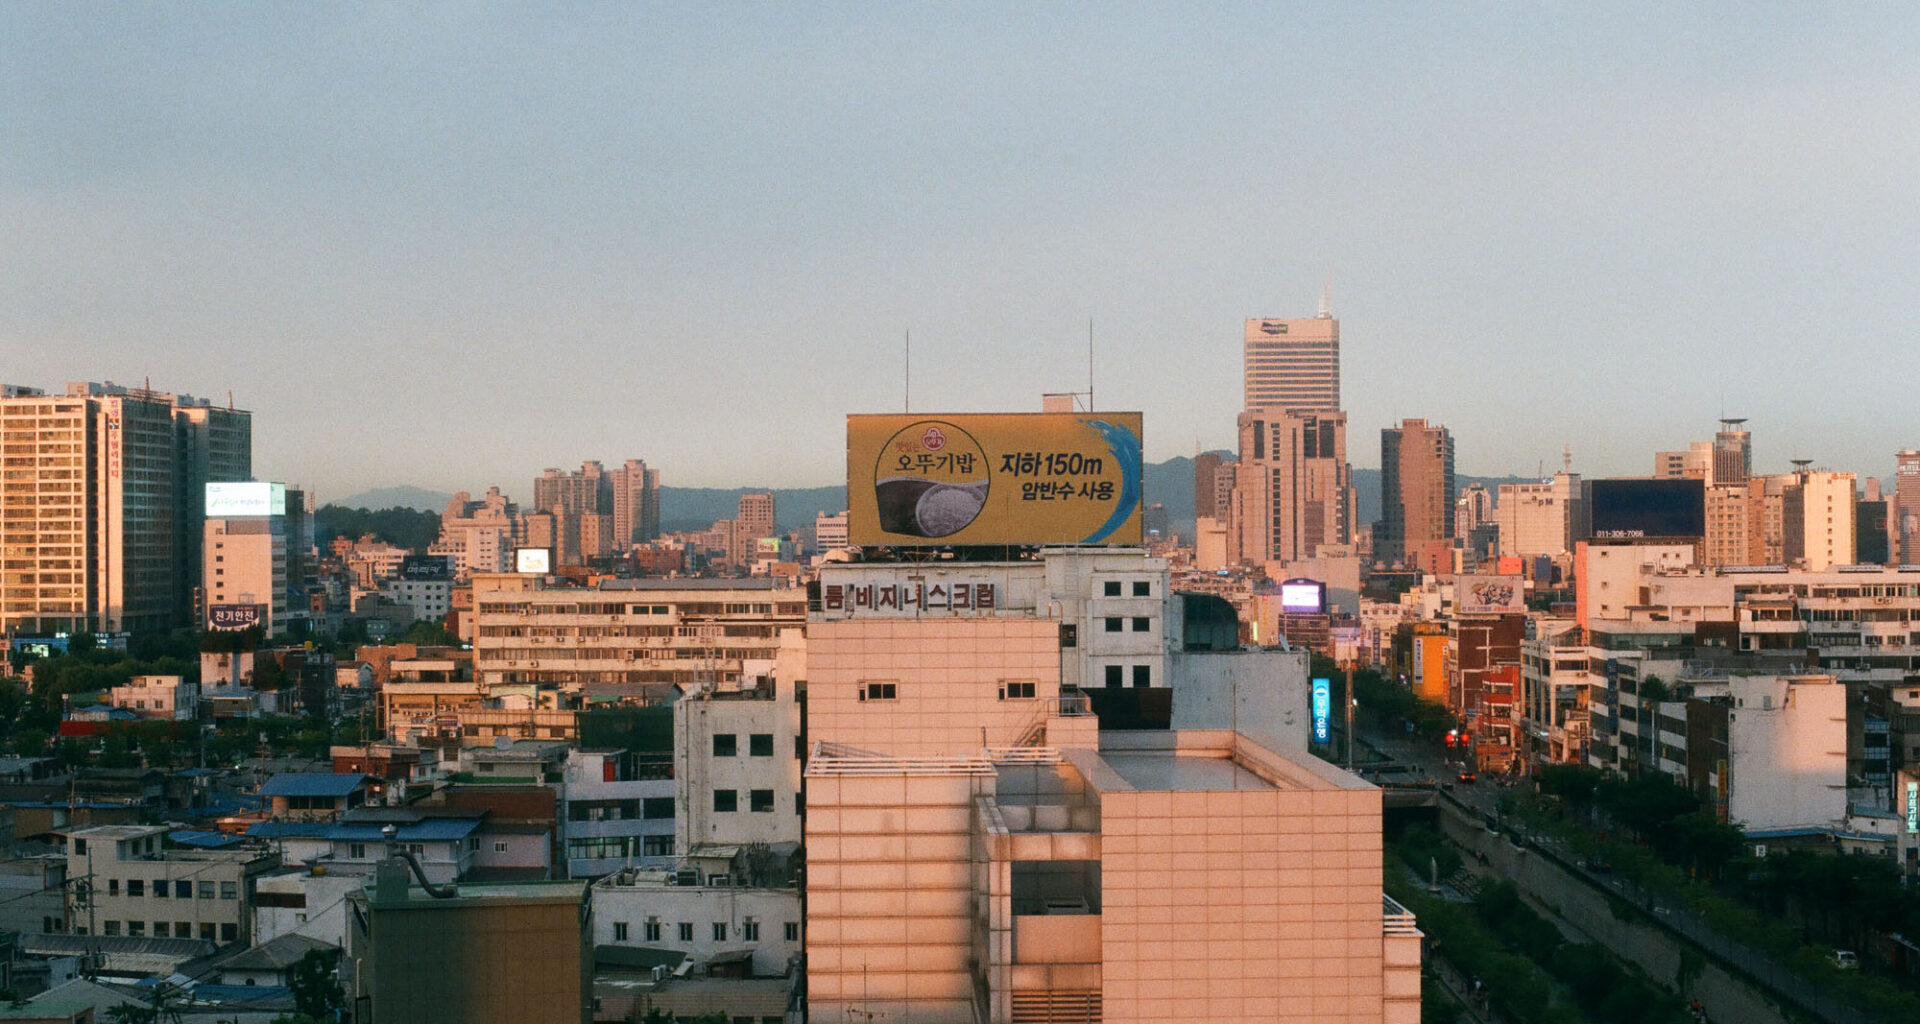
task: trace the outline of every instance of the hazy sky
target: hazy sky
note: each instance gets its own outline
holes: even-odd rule
[[[1790,457],[1888,476],[1896,448],[1919,445],[1916,300],[1920,298],[1920,16],[1909,6],[1593,4],[1273,4],[1176,11],[1172,5],[351,4],[0,4],[0,380],[46,387],[99,378],[235,399],[255,412],[256,472],[334,496],[391,483],[529,494],[539,468],[644,456],[671,485],[824,485],[844,478],[844,413],[900,408],[902,333],[911,329],[916,410],[1037,409],[1040,393],[1084,387],[1087,319],[1095,321],[1099,405],[1144,411],[1150,460],[1232,443],[1244,317],[1310,315],[1328,277],[1342,325],[1353,462],[1378,465],[1378,428],[1417,415],[1452,428],[1463,473],[1530,472],[1570,443],[1583,473],[1646,474],[1654,451],[1709,437],[1721,412],[1750,417],[1758,469],[1781,471]]]

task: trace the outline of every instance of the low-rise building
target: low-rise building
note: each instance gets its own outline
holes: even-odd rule
[[[108,692],[109,703],[115,707],[131,711],[144,718],[184,721],[195,719],[198,714],[199,684],[174,675],[144,675],[133,677],[126,685],[110,688]]]
[[[62,831],[70,880],[68,918],[76,934],[206,940],[223,944],[250,940],[252,894],[256,878],[279,865],[279,855],[263,847],[229,850],[168,849],[165,840],[168,827],[103,825]]]

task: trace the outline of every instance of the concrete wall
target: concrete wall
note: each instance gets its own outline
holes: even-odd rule
[[[1846,817],[1846,688],[1829,677],[1733,677],[1728,680],[1735,707],[1729,712],[1729,819],[1749,831],[1840,824]]]

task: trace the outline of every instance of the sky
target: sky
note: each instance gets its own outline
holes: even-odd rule
[[[1914,399],[1920,223],[1920,64],[1911,57],[1920,11],[1907,5],[1267,4],[1176,10],[1165,4],[0,4],[0,381],[59,390],[67,380],[143,381],[254,410],[256,475],[306,485],[323,500],[390,484],[529,495],[540,468],[643,457],[673,486],[810,486],[844,481],[844,414],[900,410],[909,333],[915,411],[1035,410],[1042,392],[1084,389],[1090,320],[1098,405],[1144,412],[1149,460],[1233,445],[1244,318],[1312,315],[1327,283],[1341,324],[1351,461],[1377,466],[1379,428],[1416,416],[1451,428],[1463,474],[1531,474],[1570,447],[1577,472],[1644,476],[1655,452],[1710,438],[1720,415],[1748,417],[1759,472],[1804,456],[1820,467],[1890,476],[1895,450],[1920,445]]]

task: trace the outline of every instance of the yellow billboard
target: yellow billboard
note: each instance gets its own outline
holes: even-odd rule
[[[910,414],[848,416],[848,461],[849,543],[862,546],[1105,544],[1134,545],[1142,543],[1142,478],[1141,413],[1060,413],[928,415]]]

